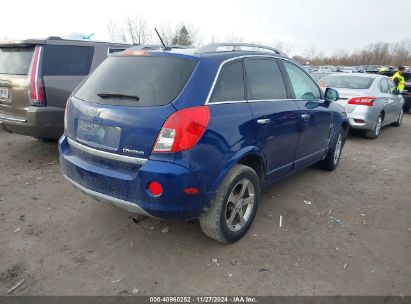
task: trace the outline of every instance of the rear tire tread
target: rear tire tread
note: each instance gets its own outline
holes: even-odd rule
[[[225,243],[232,243],[238,239],[227,239],[224,235],[220,221],[221,221],[221,216],[222,208],[225,208],[225,201],[228,191],[231,191],[230,187],[238,176],[248,171],[249,173],[253,174],[258,182],[258,177],[254,170],[246,165],[236,164],[230,171],[225,178],[219,187],[215,198],[210,202],[210,207],[207,211],[199,220],[202,231],[209,237],[220,242]],[[256,199],[254,208],[253,213],[254,212],[253,216],[254,216],[258,205],[259,193],[259,189],[256,189]],[[240,238],[244,235],[253,221],[253,217],[252,216],[248,225],[248,226],[242,234]]]

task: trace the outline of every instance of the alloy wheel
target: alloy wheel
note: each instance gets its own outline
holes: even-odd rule
[[[404,111],[405,110],[401,109],[397,123],[399,125],[401,125],[403,118]]]
[[[379,116],[377,122],[375,130],[375,134],[378,136],[381,130],[382,124],[382,118],[383,117]]]
[[[255,200],[255,192],[253,183],[247,179],[241,179],[233,188],[230,194],[226,203],[225,217],[227,226],[231,231],[235,232],[240,230],[247,224],[251,217],[254,206]]]
[[[342,146],[342,137],[340,133],[339,135],[336,144],[334,154],[334,164],[336,165],[338,162],[341,154]]]

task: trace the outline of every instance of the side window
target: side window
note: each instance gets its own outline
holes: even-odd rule
[[[389,91],[389,89],[388,84],[386,79],[381,79],[380,82],[380,91],[383,93],[388,93]]]
[[[86,46],[78,46],[56,45],[46,45],[43,58],[43,75],[48,76],[58,76],[65,75],[74,76],[87,75],[89,74],[94,52],[94,47]]]
[[[277,62],[272,59],[246,59],[247,85],[248,100],[259,100],[282,99],[287,99],[287,94],[283,78]]]
[[[294,91],[295,97],[296,99],[300,99],[315,100],[321,98],[321,94],[319,89],[313,80],[301,69],[295,65],[290,63],[286,61],[283,61],[286,70],[290,79],[291,85]]]
[[[224,65],[221,70],[219,77],[215,86],[213,94],[211,98],[210,102],[239,101],[245,100],[244,91],[243,65],[242,61],[237,61]]]
[[[395,84],[392,80],[388,78],[387,80],[388,84],[389,92],[392,93],[396,88]]]

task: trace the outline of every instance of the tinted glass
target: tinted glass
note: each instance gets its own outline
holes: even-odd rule
[[[244,92],[244,88],[243,67],[242,61],[237,61],[237,62],[226,64],[221,70],[219,78],[215,86],[213,96],[212,94],[211,102],[237,101],[245,100]]]
[[[93,102],[112,104],[118,104],[136,106],[153,106],[164,105],[175,99],[182,89],[190,76],[196,65],[196,61],[166,57],[132,56],[114,56],[108,58],[96,69],[79,89],[76,93],[75,96],[81,99]],[[137,96],[139,100],[115,97],[104,98],[97,96],[101,93],[120,94],[124,95]]]
[[[371,77],[353,76],[349,76],[331,75],[326,77],[321,81],[324,81],[325,86],[329,87],[338,88],[361,89],[369,89],[371,86],[374,80],[375,79]]]
[[[248,97],[249,100],[283,99],[287,99],[287,95],[283,78],[277,62],[271,59],[248,59],[246,62],[246,69],[248,85],[247,87]]]
[[[311,73],[310,75],[314,80],[318,82],[320,80],[327,75],[329,75],[329,72],[328,74],[326,73]]]
[[[389,91],[389,89],[388,84],[386,79],[382,79],[380,82],[380,91],[384,93],[388,93]]]
[[[43,75],[47,76],[70,75],[74,76],[87,75],[89,74],[95,48],[87,46],[70,46],[50,45],[46,45],[43,56]]]
[[[0,74],[27,75],[29,70],[34,50],[34,46],[32,47],[10,47],[0,48]]]
[[[291,85],[294,91],[295,97],[296,99],[300,99],[315,100],[321,98],[320,90],[312,79],[301,69],[295,65],[288,62],[284,61],[284,64],[287,72],[290,79]]]

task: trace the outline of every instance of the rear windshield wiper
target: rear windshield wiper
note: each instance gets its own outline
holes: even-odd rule
[[[112,97],[123,98],[132,99],[138,101],[139,101],[139,97],[135,95],[130,95],[118,93],[104,92],[100,92],[96,94],[102,98],[108,98]]]

